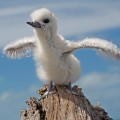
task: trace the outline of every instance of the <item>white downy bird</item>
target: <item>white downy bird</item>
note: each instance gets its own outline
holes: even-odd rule
[[[29,53],[32,52],[35,60],[37,69],[36,70],[39,77],[41,79],[47,84],[49,84],[49,88],[47,92],[43,95],[45,96],[51,93],[52,93],[51,87],[52,88],[54,84],[67,84],[72,94],[76,94],[72,91],[71,87],[71,83],[73,83],[78,80],[79,80],[80,68],[80,64],[77,58],[72,54],[76,49],[87,48],[92,48],[98,50],[119,60],[120,58],[120,49],[114,44],[105,40],[96,38],[87,38],[81,41],[77,41],[77,42],[65,40],[64,37],[57,33],[57,22],[56,18],[53,13],[51,13],[48,9],[44,8],[42,8],[32,12],[31,16],[32,20],[32,22],[28,22],[26,23],[33,27],[34,35],[35,36],[24,38],[13,43],[9,44],[3,49],[3,53],[7,56],[11,58],[21,58],[25,56]]]

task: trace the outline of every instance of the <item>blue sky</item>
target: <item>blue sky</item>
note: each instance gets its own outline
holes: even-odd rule
[[[49,0],[43,0],[45,1],[40,0],[32,1],[34,0],[24,1],[23,0],[19,1],[14,0],[12,1],[3,0],[5,1],[0,0],[0,120],[16,120],[20,118],[20,112],[22,109],[27,108],[25,101],[27,99],[31,96],[39,97],[35,91],[45,84],[39,80],[36,75],[35,69],[35,65],[32,57],[28,57],[23,59],[17,60],[12,60],[5,57],[2,53],[2,48],[10,42],[26,36],[32,36],[33,34],[32,30],[26,23],[26,21],[30,21],[30,13],[34,10],[38,8],[45,7],[51,10],[56,16],[58,20],[58,31],[68,39],[73,40],[77,40],[82,39],[88,37],[97,37],[105,39],[112,42],[116,44],[120,47],[120,0],[103,0],[99,1],[95,0],[80,0],[72,1],[68,0],[64,1],[63,0],[59,1],[54,0],[50,2]],[[104,57],[98,56],[95,51],[88,49],[82,49],[74,53],[81,62],[81,78],[76,84],[83,89],[85,96],[90,100],[93,105],[97,102],[100,102],[101,106],[107,111],[112,118],[116,119],[120,118],[120,102],[119,104],[120,96],[120,63],[113,61],[109,59],[104,59]]]

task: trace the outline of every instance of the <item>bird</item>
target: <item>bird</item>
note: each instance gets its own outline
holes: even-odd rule
[[[73,52],[80,49],[87,48],[95,49],[96,50],[104,53],[107,55],[109,55],[118,60],[120,60],[120,49],[114,44],[113,43],[103,39],[97,38],[86,38],[82,40],[75,41],[67,40],[60,34],[57,32],[58,28],[57,23],[57,19],[55,16],[49,9],[45,8],[41,8],[36,10],[35,10],[31,13],[31,17],[32,21],[26,23],[29,25],[33,28],[34,35],[28,37],[22,38],[9,44],[4,47],[3,52],[6,56],[13,59],[22,58],[30,54],[32,54],[36,64],[36,71],[39,78],[45,82],[45,84],[49,86],[48,89],[44,95],[45,96],[46,96],[55,92],[55,91],[51,89],[57,84],[62,85],[68,85],[69,90],[72,94],[76,94],[72,89],[71,84],[79,80],[80,74],[80,61],[75,56]]]

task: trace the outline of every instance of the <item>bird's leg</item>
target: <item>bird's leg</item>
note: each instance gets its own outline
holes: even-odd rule
[[[56,86],[55,82],[53,86],[54,86],[54,91],[57,92],[58,92]]]
[[[75,95],[79,95],[77,93],[72,90],[72,88],[71,81],[68,85],[69,90],[71,93],[71,94]]]
[[[41,99],[49,95],[49,94],[53,94],[57,92],[54,85],[52,81],[51,81],[48,87],[48,89],[41,98]],[[53,90],[54,89],[56,90]]]

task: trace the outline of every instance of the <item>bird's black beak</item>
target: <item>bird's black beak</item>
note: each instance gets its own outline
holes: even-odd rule
[[[33,27],[40,28],[41,28],[41,24],[38,22],[27,22],[27,24]]]

